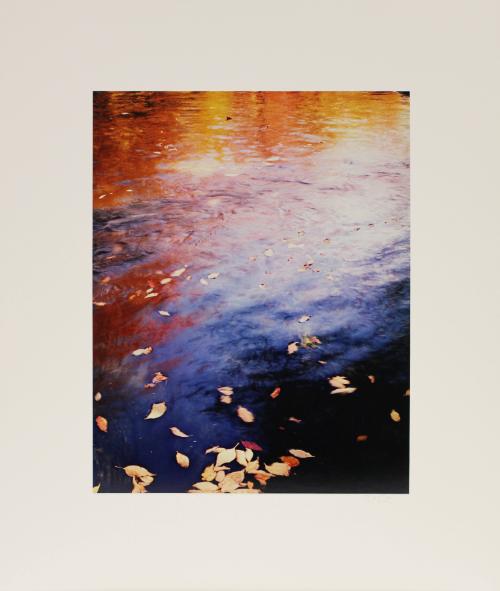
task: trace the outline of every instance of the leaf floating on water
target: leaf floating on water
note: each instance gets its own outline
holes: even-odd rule
[[[205,454],[212,453],[218,453],[225,450],[223,449],[226,449],[219,446],[215,446],[210,448],[205,451]]]
[[[101,307],[106,306],[106,303],[104,302],[93,302],[95,306]]]
[[[159,310],[161,311],[158,311],[159,315],[166,317],[168,317],[172,315],[167,311],[163,310]]]
[[[160,282],[160,284],[164,285],[169,283],[173,280],[172,279],[171,277],[169,277],[162,279]]]
[[[253,456],[253,452],[251,448],[246,448],[244,453],[245,453],[246,460],[249,462],[252,460]]]
[[[331,386],[335,388],[343,388],[351,382],[349,380],[343,376],[335,376],[328,379],[328,380]]]
[[[316,336],[312,336],[304,335],[301,340],[301,345],[306,348],[310,347],[314,349],[317,346],[321,344],[321,340],[317,337]]]
[[[285,463],[275,462],[270,465],[265,464],[266,470],[271,474],[277,476],[289,476],[290,466]]]
[[[221,403],[227,404],[231,404],[232,402],[232,397],[227,395],[221,395],[219,399]]]
[[[252,412],[245,408],[241,406],[238,406],[237,411],[239,418],[243,421],[247,423],[253,422],[254,420],[254,416]]]
[[[175,427],[171,427],[170,430],[171,431],[173,435],[180,437],[186,438],[190,437],[190,436],[186,434],[176,427],[174,426]]]
[[[213,280],[217,278],[220,274],[221,273],[215,272],[211,273],[207,276],[207,279]]]
[[[292,468],[297,466],[300,464],[300,460],[295,457],[291,456],[281,456],[280,458],[282,462],[283,462],[287,464]]]
[[[264,250],[264,255],[268,257],[270,257],[274,255],[272,248],[271,248]]]
[[[298,344],[300,343],[296,342],[291,342],[293,343],[288,344],[288,353],[289,355],[294,353],[299,350]]]
[[[151,287],[147,289],[146,292],[148,294],[154,291],[154,289],[155,288]]]
[[[247,466],[248,462],[246,458],[246,456],[245,451],[241,450],[236,450],[236,461],[241,465],[245,467]]]
[[[96,418],[96,422],[97,426],[101,431],[106,432],[108,431],[108,423],[107,419],[101,416],[97,416]]]
[[[93,493],[98,493],[101,485],[99,482],[99,484],[93,487],[92,490]]]
[[[179,466],[183,468],[188,468],[190,463],[188,456],[185,455],[179,452],[176,452],[176,460]]]
[[[229,396],[231,396],[233,393],[233,388],[228,386],[224,386],[224,387],[217,388],[217,391],[224,395]]]
[[[311,316],[309,315],[302,315],[298,320],[299,323],[304,323],[310,320]]]
[[[326,361],[322,360],[318,360],[318,363],[322,365],[326,365],[327,363]]]
[[[274,399],[278,397],[279,396],[281,392],[281,388],[280,387],[276,387],[270,395],[270,397]]]
[[[273,477],[273,475],[269,473],[262,470],[258,470],[254,475],[255,479],[262,485],[260,486],[266,486],[268,480]]]
[[[289,453],[298,458],[303,459],[316,457],[306,451],[298,449],[289,449]]]
[[[295,417],[289,417],[289,419],[287,419],[291,422],[297,423],[301,423],[302,421],[302,420]]]
[[[364,442],[368,440],[368,435],[367,435],[361,434],[363,435],[358,435],[356,438],[356,442]]]
[[[224,464],[229,463],[235,460],[236,456],[236,450],[233,448],[227,449],[223,448],[222,451],[219,452],[217,456],[216,462],[216,466],[220,466]]]
[[[374,375],[367,375],[368,379],[372,384],[375,383],[376,379]]]
[[[204,482],[199,482],[194,484],[193,487],[203,492],[214,492],[218,491],[218,487],[214,483],[206,481],[202,481]]]
[[[167,406],[165,402],[161,402],[159,403],[154,403],[151,408],[148,414],[145,418],[145,420],[150,419],[155,419],[159,418],[164,415],[167,410]]]
[[[338,395],[345,395],[350,394],[356,391],[358,389],[354,387],[349,387],[347,388],[338,388],[331,391],[331,394]]]
[[[183,267],[176,270],[171,273],[170,274],[171,277],[178,277],[182,275],[186,270],[186,267]]]
[[[97,392],[94,397],[94,399],[97,403],[98,402],[102,399],[102,394],[99,392]]]
[[[214,480],[217,474],[214,469],[214,465],[212,464],[208,466],[207,466],[202,473],[201,477],[202,481],[205,481],[210,482]]]
[[[161,372],[156,372],[151,382],[155,384],[168,380],[168,377],[163,375]]]
[[[244,447],[255,451],[263,451],[263,449],[261,446],[254,442],[250,441],[242,440],[241,443]]]
[[[208,285],[208,281],[204,278],[202,278],[201,280],[200,278],[200,283],[204,285]]]
[[[154,292],[152,293],[150,293],[146,295],[144,299],[150,298],[158,296],[158,293]]]
[[[248,462],[245,468],[245,471],[250,474],[254,474],[258,471],[259,467],[259,459],[254,459],[256,460],[250,461]]]
[[[147,348],[136,349],[136,350],[132,352],[132,355],[136,356],[147,355],[151,353],[153,349],[151,348],[153,347],[145,347]]]
[[[399,413],[394,409],[392,411],[391,409],[390,415],[391,419],[395,422],[400,422],[401,418]]]

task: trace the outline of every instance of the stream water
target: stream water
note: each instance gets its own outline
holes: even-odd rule
[[[94,403],[94,415],[108,419],[107,433],[94,426],[94,484],[101,483],[100,492],[131,492],[130,479],[116,466],[141,465],[157,475],[148,492],[182,492],[188,490],[211,460],[204,451],[213,445],[232,447],[240,440],[256,441],[263,450],[259,455],[270,464],[292,448],[305,449],[316,457],[302,461],[289,478],[271,478],[263,492],[408,492],[409,440],[409,296],[409,98],[400,93],[320,92],[194,92],[101,92],[94,99],[94,387],[103,397]],[[346,376],[357,390],[349,395],[331,395],[329,376]],[[167,414],[155,420],[144,420],[153,402],[167,402]],[[288,354],[287,346],[315,335],[322,343]],[[217,387],[233,386],[232,404],[222,404]],[[235,412],[239,404],[256,415],[253,423],[244,423]],[[176,450],[190,457],[190,468],[182,469],[175,461]],[[169,380],[145,389],[155,372],[162,372]],[[168,428],[176,426],[191,437],[174,437]],[[133,350],[152,346],[152,353],[134,357]],[[165,284],[160,282],[184,266],[186,271]],[[282,389],[277,399],[269,396],[276,386]],[[400,422],[391,419],[391,410],[399,412]]]

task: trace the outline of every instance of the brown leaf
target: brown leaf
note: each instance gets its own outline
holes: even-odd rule
[[[183,468],[188,468],[190,463],[188,456],[185,455],[179,452],[176,452],[176,460],[179,466]]]
[[[154,403],[151,408],[148,414],[145,418],[145,420],[151,419],[155,419],[159,418],[164,415],[167,410],[167,406],[165,402],[160,402],[158,403]]]
[[[108,431],[108,423],[107,419],[101,416],[97,416],[96,418],[96,422],[97,426],[101,431],[106,432]]]
[[[260,486],[266,486],[268,480],[273,477],[273,475],[267,472],[260,470],[254,474],[255,479],[262,485]]]
[[[287,464],[292,468],[297,466],[300,464],[300,460],[292,456],[281,456],[280,458],[282,462],[283,462]]]
[[[276,387],[270,395],[270,397],[274,399],[278,397],[279,396],[281,392],[281,388],[280,387]]]
[[[238,406],[237,411],[239,418],[243,421],[247,423],[253,422],[254,420],[254,416],[252,412],[245,408],[241,406]]]
[[[357,435],[356,440],[358,442],[363,442],[367,441],[368,437],[368,435],[361,434],[363,435]]]

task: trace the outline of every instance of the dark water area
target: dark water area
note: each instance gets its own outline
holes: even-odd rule
[[[176,93],[95,93],[94,112],[94,388],[103,397],[94,403],[94,484],[101,483],[100,492],[131,492],[130,478],[115,466],[140,465],[157,475],[147,492],[186,492],[215,458],[204,450],[216,445],[229,448],[244,440],[258,443],[263,451],[254,453],[269,465],[292,448],[306,450],[316,457],[301,460],[288,477],[273,477],[263,489],[263,493],[408,493],[409,469],[409,346],[410,273],[409,260],[409,98],[401,93]],[[334,396],[328,378],[339,375],[349,379],[356,392]],[[166,402],[167,412],[156,420],[144,420],[153,403]],[[288,353],[288,344],[316,336],[321,343]],[[253,412],[256,421],[245,424],[235,412],[240,405]],[[233,386],[232,404],[220,402],[220,386]],[[181,468],[174,457],[177,450],[190,458],[190,468]],[[162,372],[169,379],[145,389],[156,372]],[[108,419],[107,433],[96,428],[96,416]],[[179,439],[169,431],[174,425],[191,437]],[[133,356],[132,351],[152,346],[149,355]],[[276,386],[282,389],[277,399],[269,396]],[[390,417],[393,409],[400,415],[398,423]],[[171,278],[171,273],[185,267],[184,273]]]

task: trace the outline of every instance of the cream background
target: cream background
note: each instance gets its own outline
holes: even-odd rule
[[[4,2],[1,7],[2,161],[0,238],[2,258],[1,321],[2,451],[0,589],[37,591],[272,590],[421,591],[492,590],[500,588],[498,560],[498,375],[498,260],[499,4],[492,1],[267,1],[53,2]],[[310,496],[91,495],[91,90],[283,89],[323,90],[410,89],[412,93],[412,422],[411,492],[409,496]]]

